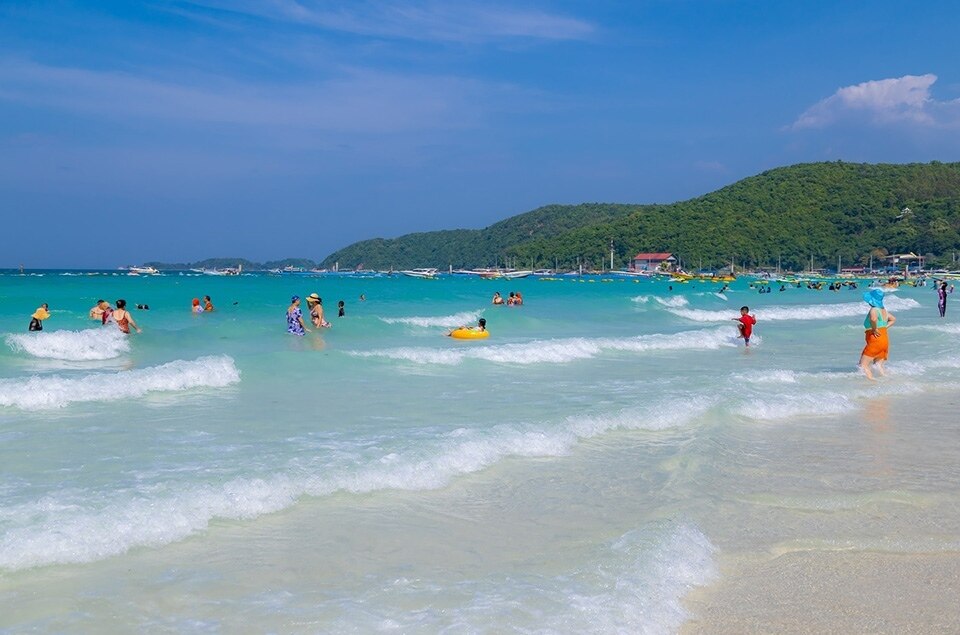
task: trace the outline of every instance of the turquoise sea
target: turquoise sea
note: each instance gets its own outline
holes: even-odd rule
[[[960,550],[960,417],[956,416],[960,378],[960,296],[952,296],[946,319],[938,318],[933,287],[902,288],[886,297],[896,318],[888,376],[871,384],[854,369],[863,345],[863,288],[836,292],[793,288],[760,295],[742,278],[721,295],[717,284],[598,278],[496,280],[170,274],[154,276],[48,271],[0,276],[0,632],[671,633],[696,617],[684,600],[692,590],[721,586],[739,563],[790,552],[952,553]],[[291,295],[320,294],[333,327],[301,338],[286,333],[284,313]],[[87,311],[99,297],[151,307],[132,311],[144,333],[128,336],[88,320]],[[749,350],[736,337],[733,319],[746,303],[759,321]],[[490,339],[454,342],[445,331],[486,317]],[[44,301],[53,313],[41,333],[27,333],[28,317]],[[490,296],[519,290],[526,300],[523,307],[493,307]],[[190,300],[211,294],[216,312],[192,316]],[[346,303],[346,317],[336,318],[337,300]]]

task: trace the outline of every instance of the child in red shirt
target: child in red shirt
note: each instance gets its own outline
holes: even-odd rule
[[[756,323],[756,319],[755,316],[749,314],[749,306],[743,306],[740,310],[741,314],[739,318],[733,318],[734,321],[738,321],[738,337],[744,338],[745,346],[749,346],[749,341],[752,334],[753,327]]]

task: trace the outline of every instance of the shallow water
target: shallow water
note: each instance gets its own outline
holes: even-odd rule
[[[460,632],[673,632],[688,618],[682,599],[693,587],[723,580],[717,564],[735,554],[803,549],[956,550],[959,536],[957,509],[956,424],[944,415],[960,382],[956,321],[938,319],[932,288],[904,288],[887,300],[896,317],[889,377],[871,385],[854,370],[863,338],[861,292],[795,289],[759,295],[741,280],[720,296],[717,285],[592,279],[492,281],[452,279],[157,276],[70,275],[0,276],[0,462],[0,628],[73,631],[109,625],[115,629]],[[323,296],[333,328],[301,338],[285,334],[284,313],[290,294]],[[127,338],[92,325],[85,313],[99,296],[151,306],[133,313],[145,332]],[[443,332],[485,316],[492,337],[482,342],[451,341]],[[759,319],[749,351],[736,339],[732,320],[746,303]],[[41,334],[25,334],[29,313],[44,300],[54,314]],[[491,307],[489,297],[512,290],[524,292],[524,307]],[[190,298],[213,295],[216,313],[191,316]],[[335,318],[339,299],[346,301],[347,317]]]

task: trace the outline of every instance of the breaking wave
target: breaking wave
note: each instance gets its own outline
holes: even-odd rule
[[[114,328],[96,328],[77,331],[68,330],[48,331],[20,334],[8,334],[5,339],[8,346],[15,352],[23,352],[34,357],[70,361],[82,361],[105,360],[116,358],[130,351],[129,338],[118,329]]]
[[[857,316],[861,316],[866,313],[866,305],[860,302],[838,304],[758,307],[754,311],[759,321],[808,320],[821,320]],[[711,310],[680,308],[668,308],[669,312],[686,319],[697,322],[720,322],[728,320],[736,316],[729,310]],[[914,309],[921,306],[918,302],[910,298],[889,297],[885,300],[887,307],[893,311]]]
[[[388,324],[399,324],[426,328],[435,327],[455,327],[475,323],[482,314],[482,310],[478,310],[470,312],[463,312],[445,316],[401,317],[380,317],[379,319]]]
[[[563,363],[596,357],[604,352],[625,352],[638,353],[669,350],[712,350],[737,344],[731,329],[704,329],[670,334],[652,334],[620,339],[610,338],[574,338],[550,340],[535,340],[527,343],[490,346],[476,346],[453,348],[436,348],[406,347],[368,351],[355,351],[350,354],[360,357],[378,357],[424,364],[456,365],[470,359],[509,364]]]
[[[76,378],[57,376],[36,376],[26,379],[10,379],[0,380],[0,406],[9,406],[27,410],[37,410],[61,408],[73,403],[109,401],[136,398],[152,392],[177,392],[206,387],[222,387],[238,382],[240,376],[233,359],[227,356],[209,356],[190,361],[178,360],[154,367],[110,373],[95,373]]]

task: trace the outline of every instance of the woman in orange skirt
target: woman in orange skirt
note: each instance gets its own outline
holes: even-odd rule
[[[862,352],[859,365],[868,379],[875,380],[870,367],[874,364],[881,375],[886,375],[882,364],[888,359],[889,351],[889,340],[887,330],[895,323],[896,318],[884,308],[883,303],[884,295],[882,289],[872,289],[864,294],[864,300],[871,307],[864,321],[865,335],[866,344]]]

